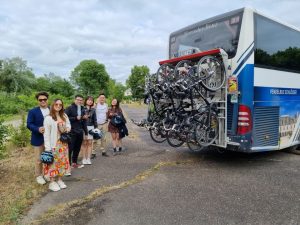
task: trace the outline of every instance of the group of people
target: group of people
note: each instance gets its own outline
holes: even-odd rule
[[[115,117],[120,117],[126,122],[117,99],[113,99],[109,108],[107,104],[105,95],[101,93],[95,102],[93,96],[88,96],[84,99],[83,95],[76,95],[73,103],[65,109],[62,99],[55,99],[49,107],[48,102],[49,93],[45,92],[40,92],[35,95],[39,105],[29,111],[27,119],[27,126],[31,133],[31,143],[35,152],[35,174],[37,183],[44,185],[49,180],[49,189],[52,191],[58,191],[62,189],[67,188],[66,184],[62,181],[63,176],[71,176],[71,170],[77,168],[81,168],[85,165],[92,165],[91,159],[96,153],[96,149],[100,148],[103,157],[108,157],[107,148],[107,132],[111,133],[113,152],[113,156],[122,151],[122,142],[121,138],[128,134],[127,127],[124,135],[124,125],[122,129],[114,123]],[[43,164],[39,158],[43,151],[51,152],[53,155],[53,163],[49,164]],[[90,131],[97,128],[101,131],[101,139],[97,141],[93,140],[93,136]],[[81,150],[82,154],[82,163],[78,163],[78,157]],[[61,137],[68,136],[67,141]]]

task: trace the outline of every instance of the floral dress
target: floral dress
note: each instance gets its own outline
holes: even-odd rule
[[[68,152],[69,151],[68,147],[68,143],[64,143],[62,142],[58,139],[56,146],[52,151],[54,158],[54,159],[53,163],[49,165],[45,164],[44,167],[44,172],[45,176],[47,176],[51,178],[58,176],[64,176],[65,173],[70,172],[70,166]],[[58,129],[60,133],[65,132],[66,128],[65,122],[58,122]]]

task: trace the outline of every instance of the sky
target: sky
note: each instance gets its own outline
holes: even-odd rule
[[[68,79],[72,71],[83,59],[95,59],[100,63],[104,64],[111,78],[119,82],[125,83],[134,65],[140,66],[144,65],[148,66],[153,74],[158,68],[158,62],[167,58],[169,33],[202,20],[236,9],[244,7],[252,7],[265,14],[300,28],[300,0],[294,0],[168,0],[43,0],[0,0],[0,59],[16,57],[20,57],[27,61],[27,64],[38,77],[44,74],[54,73]]]

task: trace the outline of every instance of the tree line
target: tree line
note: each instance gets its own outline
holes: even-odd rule
[[[124,98],[124,94],[125,90],[130,88],[132,94],[129,98],[139,99],[143,98],[145,78],[149,73],[149,68],[146,66],[133,66],[125,85],[111,78],[106,69],[105,65],[93,59],[81,61],[70,73],[69,79],[64,78],[57,74],[51,72],[42,76],[36,76],[25,60],[19,57],[13,57],[15,58],[0,59],[0,114],[14,114],[22,110],[26,111],[35,105],[34,93],[38,91],[48,91],[53,97],[60,97],[70,103],[75,93],[79,93],[85,96],[90,95],[97,97],[100,92],[104,92],[108,97],[113,97],[119,99],[121,102]]]

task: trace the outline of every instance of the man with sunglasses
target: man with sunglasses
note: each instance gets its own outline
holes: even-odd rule
[[[43,138],[44,129],[43,125],[44,119],[49,113],[48,102],[48,98],[49,96],[47,92],[40,92],[35,95],[38,102],[38,106],[30,110],[27,117],[27,127],[31,132],[31,145],[33,146],[35,153],[35,174],[37,183],[41,184],[42,185],[46,183],[46,182],[43,176],[43,172],[42,163],[40,160],[40,156],[41,154],[44,150],[44,136]]]

